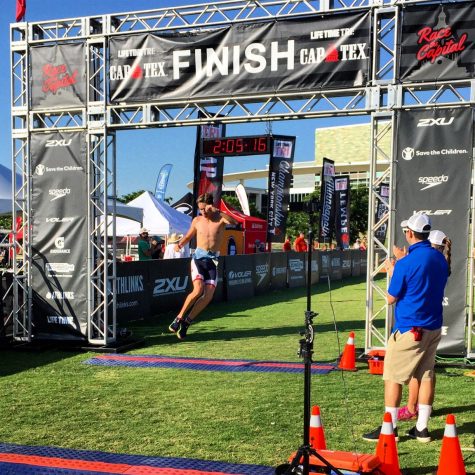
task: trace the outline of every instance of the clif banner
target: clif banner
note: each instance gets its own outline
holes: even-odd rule
[[[36,109],[66,107],[84,106],[86,102],[86,52],[84,43],[64,44],[49,46],[31,47],[30,51],[31,83],[31,108]]]
[[[257,94],[329,87],[334,88],[364,86],[368,79],[370,62],[371,20],[370,11],[321,15],[311,18],[237,24],[228,27],[196,33],[148,34],[118,36],[110,39],[109,74],[111,102],[140,102],[176,99],[183,100],[226,96],[253,93]]]
[[[336,211],[335,215],[336,221],[336,236],[337,246],[341,249],[349,249],[350,239],[350,179],[349,175],[335,177],[335,199]]]
[[[403,14],[401,34],[401,47],[399,80],[432,81],[469,78],[474,77],[475,67],[475,10],[473,2],[435,4],[424,6],[419,5],[407,6],[403,9]]]
[[[443,301],[443,336],[437,352],[449,355],[465,354],[465,330],[467,275],[467,251],[469,244],[469,224],[473,147],[473,111],[467,108],[453,108],[451,109],[435,109],[427,111],[401,111],[398,116],[396,170],[396,182],[393,192],[393,202],[396,208],[394,230],[395,244],[401,247],[407,245],[400,223],[416,212],[423,212],[430,216],[433,230],[442,230],[452,241],[452,272],[449,278]]]
[[[335,175],[335,170],[334,161],[327,158],[323,158],[323,163],[321,175],[321,210],[319,234],[319,242],[324,243],[331,243],[334,228],[335,198],[334,199],[335,191],[335,183],[334,179]]]
[[[279,136],[272,136],[272,154],[270,158],[268,185],[268,193],[267,238],[268,242],[283,242],[285,237],[286,226],[289,204],[289,197],[292,175],[293,162],[295,150],[295,137]]]

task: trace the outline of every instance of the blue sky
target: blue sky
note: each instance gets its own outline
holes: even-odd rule
[[[141,189],[154,191],[157,174],[164,163],[172,163],[173,167],[169,182],[167,195],[177,199],[187,192],[186,184],[193,180],[193,160],[196,132],[196,127],[182,127],[162,129],[119,131],[117,135],[117,180],[119,196]],[[162,0],[158,1],[136,0],[101,0],[97,1],[85,0],[27,0],[26,21],[36,21],[142,10],[200,3],[195,0]],[[3,72],[0,76],[0,163],[11,168],[10,87],[9,24],[15,20],[15,0],[3,0],[3,9],[0,21],[0,40],[2,44],[0,51],[0,67]],[[367,117],[352,117],[350,118],[311,119],[294,121],[277,121],[272,123],[272,131],[276,133],[297,136],[295,161],[314,160],[315,128],[369,121]],[[258,157],[236,157],[226,159],[224,173],[264,168],[269,160],[266,156]],[[251,135],[262,134],[266,132],[267,123],[262,123],[227,125],[227,135]],[[250,186],[266,186],[262,181],[249,182]]]

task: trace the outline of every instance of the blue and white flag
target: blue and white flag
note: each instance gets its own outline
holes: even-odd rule
[[[156,198],[160,201],[164,201],[165,199],[166,190],[171,170],[173,166],[172,164],[166,164],[162,166],[162,167],[158,175],[154,194]]]

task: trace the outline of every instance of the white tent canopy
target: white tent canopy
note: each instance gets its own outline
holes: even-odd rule
[[[191,217],[179,212],[164,202],[158,200],[149,192],[145,192],[127,204],[129,205],[143,209],[143,218],[142,225],[149,230],[151,235],[167,235],[174,233],[184,234],[189,229],[191,222]],[[129,220],[130,219],[117,218],[116,223],[116,236],[134,235],[138,235],[141,227],[140,223]]]
[[[12,212],[12,171],[8,168],[0,164],[0,215],[8,214]],[[18,183],[21,183],[21,176],[17,174]]]

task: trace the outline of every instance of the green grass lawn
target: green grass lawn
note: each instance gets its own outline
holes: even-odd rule
[[[81,364],[95,354],[57,351],[24,352],[3,350],[0,354],[0,441],[19,444],[44,445],[145,455],[187,457],[276,466],[283,462],[300,445],[302,436],[303,375],[278,373],[233,373],[150,368],[100,367]],[[299,333],[303,328],[306,298],[304,289],[290,289],[239,302],[217,304],[210,306],[189,331],[187,341],[181,342],[166,330],[173,315],[162,315],[153,322],[142,322],[132,327],[135,335],[147,338],[145,345],[131,353],[216,358],[297,361]],[[320,405],[327,442],[329,449],[374,452],[374,445],[361,440],[361,434],[379,425],[384,413],[382,377],[369,374],[366,364],[360,363],[356,373],[335,371],[327,375],[312,375],[312,403]],[[463,369],[439,368],[437,372],[437,394],[430,426],[435,441],[425,445],[401,436],[398,446],[401,467],[414,474],[428,474],[436,470],[447,413],[455,413],[461,447],[474,448],[475,417],[474,378],[465,377]],[[314,361],[334,361],[339,354],[338,337],[343,348],[350,330],[356,331],[356,347],[364,347],[365,282],[350,279],[344,285],[333,283],[332,296],[324,286],[314,286],[312,309],[320,314],[315,319]],[[463,451],[468,472],[475,472],[475,452]],[[400,435],[413,426],[410,422],[399,423]],[[336,334],[332,305],[339,334]]]

